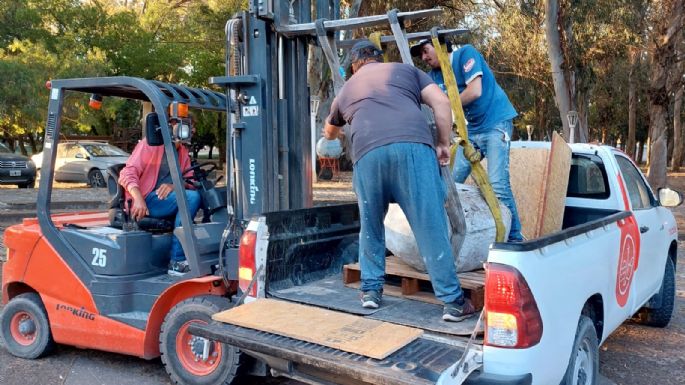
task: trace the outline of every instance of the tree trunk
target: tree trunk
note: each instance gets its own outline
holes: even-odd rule
[[[559,12],[559,4],[558,0],[545,0],[545,34],[547,39],[548,49],[548,54],[551,65],[551,70],[555,93],[555,99],[560,115],[563,128],[563,135],[565,139],[569,140],[569,128],[567,116],[568,112],[572,109],[572,99],[566,74],[568,73],[568,63],[564,63],[564,57],[561,42]]]
[[[626,153],[638,163],[642,160],[635,156],[635,143],[637,112],[636,81],[636,73],[639,61],[639,50],[634,47],[630,49],[629,55],[630,65],[628,86],[629,90],[628,130],[628,136],[626,142]]]
[[[643,141],[639,141],[637,144],[637,150],[635,158],[635,161],[638,165],[642,163],[642,160],[644,156],[644,147],[645,149],[644,143]]]
[[[673,152],[671,166],[673,172],[678,172],[683,161],[684,149],[681,114],[683,101],[683,94],[685,87],[681,80],[685,73],[685,59],[681,58],[677,66],[677,70],[675,74],[672,78],[674,82],[675,91],[673,112]],[[685,39],[681,32],[676,40],[676,57],[680,57],[685,54]]]
[[[652,40],[651,55],[651,71],[649,93],[650,134],[652,142],[649,162],[648,179],[653,188],[657,189],[666,186],[667,174],[667,130],[668,108],[670,103],[669,86],[669,75],[676,63],[676,35],[682,33],[682,20],[684,0],[674,0],[665,5],[667,13],[670,17],[663,20],[659,20],[654,29],[655,34]]]
[[[38,134],[30,133],[29,132],[28,137],[29,142],[32,152],[32,154],[36,154],[38,151],[36,136]]]
[[[577,125],[578,135],[575,137],[577,142],[587,143],[590,137],[588,120],[589,110],[589,93],[586,91],[578,92],[578,121]]]
[[[675,94],[674,103],[674,146],[672,162],[672,172],[678,172],[683,160],[684,149],[683,142],[683,136],[681,115],[683,100],[683,94],[685,86],[680,86]]]
[[[20,150],[22,155],[27,156],[28,156],[28,153],[26,149],[24,141],[24,137],[20,135],[17,140]]]

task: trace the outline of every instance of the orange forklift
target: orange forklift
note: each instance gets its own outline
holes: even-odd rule
[[[129,77],[54,80],[49,84],[50,96],[36,218],[28,218],[4,231],[7,254],[2,277],[2,302],[5,306],[0,317],[0,333],[9,352],[16,356],[31,359],[45,355],[57,343],[136,356],[148,359],[160,357],[174,382],[190,384],[229,384],[237,374],[241,359],[240,352],[233,347],[188,334],[188,326],[194,322],[209,322],[211,315],[232,306],[231,298],[237,291],[237,255],[231,251],[237,248],[237,239],[228,235],[233,220],[226,190],[217,188],[207,175],[214,167],[212,163],[194,164],[189,170],[180,170],[177,153],[173,149],[173,140],[189,141],[191,134],[185,110],[194,109],[228,113],[226,96],[218,92]],[[122,165],[109,168],[108,187],[111,199],[109,212],[86,212],[51,215],[50,206],[54,168],[60,134],[62,105],[79,93],[91,94],[96,102],[108,97],[119,97],[151,103],[154,111],[145,116],[145,134],[149,145],[163,146],[177,197],[185,197],[185,186],[192,183],[203,199],[204,220],[196,224],[189,213],[185,199],[177,200],[183,226],[174,229],[173,219],[144,218],[136,223],[126,213],[123,189],[117,182]],[[192,271],[181,277],[167,275],[168,254],[173,236],[179,237]]]

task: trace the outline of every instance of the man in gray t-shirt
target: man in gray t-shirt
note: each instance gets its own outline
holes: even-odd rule
[[[449,99],[425,73],[409,65],[397,63],[381,63],[382,52],[367,40],[355,44],[351,51],[352,75],[333,102],[324,130],[327,139],[334,139],[346,123],[350,125],[351,153],[354,164],[354,186],[358,201],[361,221],[359,258],[361,269],[362,307],[379,308],[381,301],[385,270],[385,248],[383,218],[390,202],[397,202],[405,213],[427,266],[436,297],[444,302],[443,321],[460,321],[475,313],[473,305],[465,298],[458,279],[448,235],[446,214],[444,209],[445,187],[440,176],[439,165],[448,165],[452,117]],[[420,107],[423,102],[433,109],[438,130],[438,143],[434,145],[432,135]]]

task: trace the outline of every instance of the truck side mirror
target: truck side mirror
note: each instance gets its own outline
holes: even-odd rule
[[[658,191],[658,195],[661,205],[668,207],[674,207],[679,206],[683,202],[683,198],[681,193],[677,191],[673,190],[669,188],[660,188]]]

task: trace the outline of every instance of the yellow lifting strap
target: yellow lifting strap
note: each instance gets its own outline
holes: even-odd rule
[[[468,138],[468,134],[465,122],[466,122],[460,99],[455,77],[446,48],[441,45],[436,33],[432,33],[432,44],[436,51],[452,108],[453,115],[456,121],[456,133],[460,139],[458,144],[463,146],[466,159],[471,163],[472,169],[472,178],[474,179],[490,209],[495,221],[496,229],[496,242],[506,242],[505,227],[503,223],[499,202],[489,181],[488,175],[480,162],[481,158],[480,154],[473,146]],[[454,146],[451,153],[450,166],[454,162],[456,150],[456,146]]]

